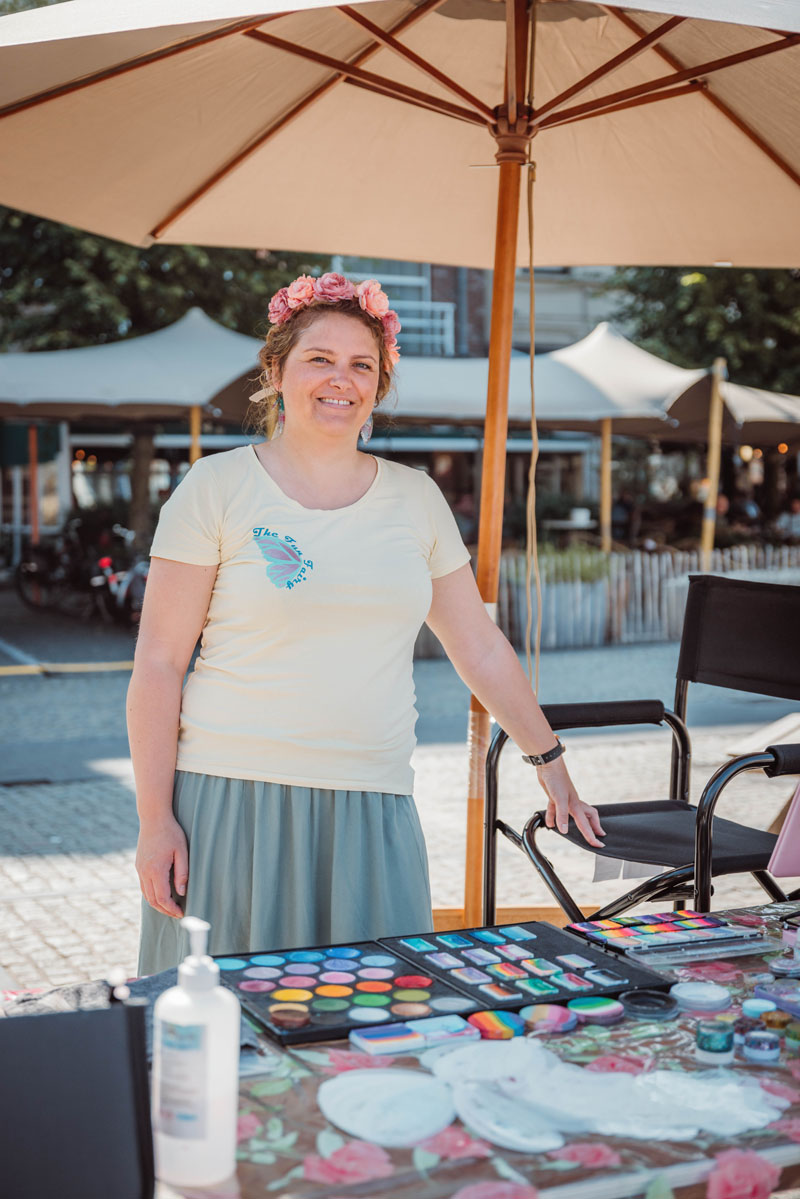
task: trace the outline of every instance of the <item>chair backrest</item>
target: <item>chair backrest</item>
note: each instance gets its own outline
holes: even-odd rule
[[[800,699],[800,586],[760,582],[713,575],[691,576],[677,672],[678,691],[689,682],[699,682],[781,698]]]

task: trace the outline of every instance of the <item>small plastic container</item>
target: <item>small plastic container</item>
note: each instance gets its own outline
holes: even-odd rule
[[[664,992],[646,989],[641,990],[625,992],[618,997],[623,1006],[626,1017],[648,1021],[664,1021],[672,1019],[677,1016],[679,1009],[678,1001],[672,996]]]
[[[743,1016],[758,1019],[763,1013],[770,1012],[777,1010],[777,1006],[773,1001],[754,997],[750,997],[742,1002],[741,1008]]]
[[[744,1016],[742,1016],[734,1022],[734,1041],[736,1045],[743,1045],[745,1037],[748,1033],[754,1030],[761,1030],[763,1026],[760,1019]]]
[[[780,1039],[777,1033],[766,1029],[749,1031],[745,1036],[742,1052],[745,1058],[749,1061],[760,1064],[771,1064],[780,1060]]]
[[[695,1056],[698,1063],[711,1066],[728,1066],[734,1061],[734,1028],[729,1022],[713,1020],[699,1022],[696,1031],[696,1037]]]
[[[788,1024],[784,1030],[784,1046],[789,1056],[796,1056],[800,1055],[800,1023],[795,1022]]]
[[[724,1010],[731,1006],[731,994],[726,988],[714,983],[700,982],[686,982],[673,985],[670,990],[670,995],[675,998],[682,1010],[702,1012],[715,1012]]]
[[[789,1024],[793,1022],[794,1018],[790,1013],[778,1010],[761,1013],[760,1021],[764,1027],[782,1035]]]

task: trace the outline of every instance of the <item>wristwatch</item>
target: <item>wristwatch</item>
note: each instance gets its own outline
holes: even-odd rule
[[[557,759],[566,752],[566,747],[557,736],[556,738],[556,746],[552,749],[542,754],[522,755],[524,761],[536,767],[545,765]]]

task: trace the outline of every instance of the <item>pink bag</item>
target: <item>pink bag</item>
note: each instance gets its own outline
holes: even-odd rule
[[[776,877],[800,877],[800,786],[799,784],[791,799],[789,808],[768,865],[768,871]]]

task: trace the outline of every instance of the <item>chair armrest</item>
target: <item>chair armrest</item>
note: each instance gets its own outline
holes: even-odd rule
[[[542,709],[551,726],[555,730],[634,724],[661,724],[665,717],[665,708],[663,702],[656,700],[635,700],[633,701],[612,701],[541,705]]]
[[[774,756],[774,764],[764,767],[764,772],[769,778],[784,775],[800,774],[800,744],[794,743],[767,747],[765,752],[770,753]]]

